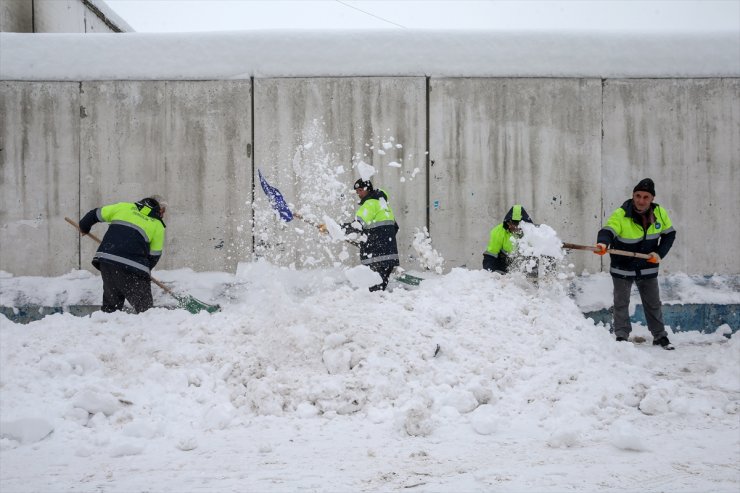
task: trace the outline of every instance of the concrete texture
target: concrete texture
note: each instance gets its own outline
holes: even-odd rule
[[[734,215],[740,208],[737,188],[740,165],[740,79],[662,79],[638,80],[561,79],[429,79],[420,77],[376,78],[256,79],[253,112],[249,81],[2,82],[0,97],[0,206],[0,269],[18,275],[59,275],[81,265],[88,269],[96,245],[83,238],[81,246],[62,216],[77,216],[106,203],[136,200],[157,192],[169,199],[168,236],[161,268],[234,271],[238,262],[256,255],[283,265],[303,267],[357,259],[354,246],[325,244],[314,228],[298,220],[286,225],[276,219],[260,188],[252,185],[259,167],[296,210],[313,221],[350,221],[357,204],[351,185],[360,174],[351,165],[364,161],[379,170],[373,183],[387,190],[400,226],[399,241],[403,267],[416,268],[412,243],[414,229],[430,223],[433,245],[452,266],[479,268],[489,233],[513,203],[522,203],[537,223],[550,224],[564,241],[591,244],[607,215],[628,198],[635,183],[647,175],[656,180],[657,201],[668,208],[679,235],[675,247],[662,266],[665,272],[740,274],[740,262],[734,250],[740,235]],[[580,251],[569,254],[577,272],[600,270],[600,258]],[[257,226],[252,240],[252,213]],[[427,173],[427,144],[431,162]]]
[[[740,210],[740,196],[737,191],[740,184],[740,79],[693,79],[661,80],[648,79],[644,80],[609,80],[604,83],[604,122],[602,191],[605,218],[631,196],[632,188],[641,178],[650,177],[656,182],[656,202],[667,208],[678,235],[673,248],[661,267],[666,272],[737,274],[740,270],[740,257],[736,252],[740,234],[735,216]]]
[[[119,32],[111,28],[111,24],[116,26],[120,31],[131,31],[130,26],[124,22],[101,0],[97,0],[92,9],[81,0],[0,0],[0,32],[45,33],[106,33]],[[106,16],[108,23],[103,20],[100,15]]]
[[[23,83],[1,82],[0,90],[0,269],[18,275],[34,275],[57,276],[79,267],[78,236],[63,219],[66,215],[75,216],[79,208],[79,83]]]
[[[189,267],[198,270],[234,271],[238,261],[248,258],[251,251],[250,209],[251,163],[247,155],[247,147],[251,138],[250,113],[250,83],[243,81],[228,82],[113,82],[83,83],[82,88],[82,119],[81,192],[82,214],[95,207],[121,201],[134,201],[153,194],[162,194],[169,203],[167,239],[162,261],[157,267],[167,269]],[[82,249],[83,267],[87,267],[96,247],[90,242],[85,242]]]
[[[31,1],[27,0],[0,0],[0,32],[7,32],[26,33],[33,32],[33,5]]]
[[[252,245],[251,211],[252,161],[250,153],[252,135],[251,116],[251,83],[247,81],[210,81],[206,82],[168,82],[166,86],[166,105],[164,194],[170,203],[171,214],[167,221],[169,237],[164,259],[164,268],[190,267],[197,270],[235,271],[238,262],[251,259]]]
[[[85,33],[85,15],[87,10],[83,3],[79,0],[33,0],[35,32],[42,33]]]
[[[357,208],[357,198],[351,186],[360,175],[355,166],[361,161],[376,167],[377,175],[372,178],[373,183],[386,191],[400,227],[398,238],[400,254],[406,259],[412,254],[413,228],[426,226],[425,78],[412,78],[351,78],[259,79],[255,81],[255,163],[271,184],[279,189],[295,210],[314,222],[323,222],[324,214],[340,223],[351,221]],[[278,264],[299,266],[324,265],[347,255],[357,257],[357,249],[351,246],[326,244],[313,227],[298,220],[287,226],[272,214],[261,190],[255,190],[256,247],[258,254]]]
[[[80,181],[80,215],[84,215],[88,210],[111,203],[138,200],[146,196],[157,193],[165,195],[165,137],[166,121],[164,108],[165,100],[165,82],[112,82],[90,83],[86,82],[81,84],[81,105],[80,110],[81,126]],[[93,269],[89,263],[97,247],[92,241],[82,241],[82,268]],[[108,225],[102,224],[94,227],[93,231],[101,238]],[[162,263],[169,262],[167,248],[171,245],[168,237]]]
[[[544,223],[555,229],[563,240],[574,243],[592,243],[599,226],[601,169],[599,165],[601,149],[601,81],[592,79],[440,79],[431,81],[430,106],[430,199],[431,233],[435,246],[446,259],[448,267],[461,266],[480,268],[491,229],[501,222],[512,204],[521,203],[536,223]],[[585,268],[598,269],[598,258],[581,252],[575,252],[570,255],[578,273]]]

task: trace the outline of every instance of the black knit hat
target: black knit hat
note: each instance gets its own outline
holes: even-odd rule
[[[354,184],[354,190],[361,189],[365,189],[369,191],[373,191],[373,186],[370,180],[366,180],[358,179]]]
[[[642,191],[647,192],[654,196],[655,196],[655,186],[653,180],[649,178],[646,178],[642,180],[634,187],[633,192],[634,193],[638,191]]]

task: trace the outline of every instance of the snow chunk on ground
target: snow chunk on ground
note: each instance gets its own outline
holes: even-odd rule
[[[344,271],[347,278],[353,286],[358,289],[367,289],[378,284],[382,283],[382,278],[378,273],[373,271],[368,267],[364,265],[360,265],[348,269]]]
[[[24,418],[16,420],[0,422],[0,437],[9,438],[24,444],[34,443],[39,441],[51,434],[54,430],[54,426],[49,422],[42,418]]]

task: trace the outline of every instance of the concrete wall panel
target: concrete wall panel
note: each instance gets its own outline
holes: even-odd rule
[[[0,3],[0,32],[5,32],[28,33],[33,32],[33,3],[28,0],[2,0]]]
[[[83,3],[79,0],[33,0],[34,14],[35,32],[44,33],[85,33],[85,15],[86,9]]]
[[[78,195],[79,123],[79,91],[77,83],[1,82],[0,87],[0,222],[0,269],[18,275],[34,275],[57,276],[79,267],[78,243],[80,238],[64,220],[65,216],[76,216],[79,209]]]
[[[408,257],[412,252],[413,228],[426,226],[425,78],[312,78],[308,79],[255,79],[255,161],[272,185],[277,187],[296,210],[311,220],[322,221],[324,214],[339,222],[350,221],[354,214],[357,200],[351,184],[361,175],[351,166],[362,161],[375,167],[378,173],[372,180],[374,184],[386,190],[401,229],[398,237],[403,266],[408,264]],[[258,254],[283,265],[294,264],[298,266],[325,265],[328,260],[339,261],[346,255],[357,256],[356,248],[326,244],[313,228],[299,221],[286,225],[270,214],[261,189],[256,189],[256,245]]]
[[[162,194],[169,203],[167,237],[163,259],[157,267],[167,269],[188,267],[198,270],[234,271],[238,262],[247,259],[251,250],[250,215],[248,204],[251,194],[251,162],[247,155],[247,147],[251,139],[250,108],[250,83],[246,81],[222,82],[153,82],[100,82],[83,84],[82,104],[85,117],[82,124],[81,195],[82,212],[109,203],[138,200],[151,194]],[[91,243],[83,244],[83,266],[88,267],[95,248]]]
[[[166,130],[165,105],[165,82],[114,81],[110,82],[84,82],[81,86],[81,108],[80,203],[82,215],[93,208],[112,203],[138,200],[149,195],[158,193],[166,196],[165,155]],[[90,261],[97,247],[92,241],[82,241],[82,267],[93,270]],[[172,261],[169,249],[171,239],[167,238],[162,265],[166,265]],[[100,237],[108,227],[104,224],[93,227]],[[177,203],[172,203],[173,211],[177,209]]]
[[[677,231],[677,241],[662,267],[664,272],[740,274],[740,260],[735,247],[740,240],[735,214],[740,210],[740,195],[736,192],[740,184],[740,79],[652,79],[647,80],[608,80],[604,87],[604,140],[603,177],[604,215],[608,215],[630,197],[634,186],[641,178],[652,177],[656,183],[656,202],[667,208]]]
[[[251,81],[200,81],[194,82],[168,82],[166,88],[166,128],[165,193],[172,210],[168,223],[170,233],[163,263],[165,268],[189,267],[199,270],[235,271],[238,262],[251,259],[252,244],[251,219],[252,161],[249,154],[251,142]]]
[[[601,81],[585,79],[436,79],[431,82],[430,107],[430,202],[431,232],[436,247],[446,259],[448,267],[461,266],[480,268],[491,228],[503,220],[504,215],[513,204],[521,203],[537,223],[546,223],[556,230],[563,241],[592,244],[599,226],[600,200],[600,159]],[[584,268],[598,269],[598,259],[579,251],[570,254],[578,272]]]

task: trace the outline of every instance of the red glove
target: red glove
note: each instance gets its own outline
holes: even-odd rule
[[[602,256],[607,253],[607,247],[606,245],[602,243],[598,243],[596,246],[597,250],[594,251],[595,254],[598,255]]]

